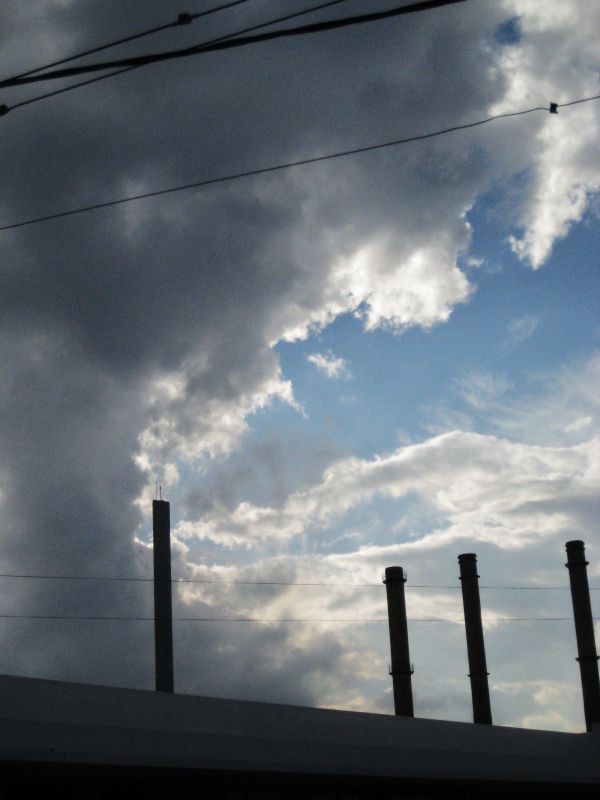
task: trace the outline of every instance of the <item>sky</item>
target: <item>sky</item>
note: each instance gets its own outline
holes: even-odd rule
[[[388,565],[405,567],[415,716],[468,721],[472,715],[457,555],[475,551],[482,586],[538,589],[481,589],[493,719],[498,724],[579,732],[584,724],[564,543],[584,539],[591,586],[600,587],[599,498],[600,436],[600,100],[507,118],[430,139],[137,201],[0,232],[0,572],[4,575],[63,576],[67,579],[1,577],[3,614],[0,620],[0,673],[150,689],[154,686],[152,587],[152,572],[151,506],[158,484],[171,504],[173,577],[197,581],[174,585],[175,686],[179,692],[393,714],[383,571]],[[599,4],[594,0],[470,0],[456,5],[373,23],[155,64],[20,107],[14,105],[73,83],[77,78],[2,90],[0,226],[150,191],[447,129],[490,117],[599,95]],[[167,1],[4,0],[0,8],[4,78],[218,4],[195,0],[182,9]],[[88,62],[192,45],[312,6],[308,0],[251,0],[88,58]],[[286,25],[391,8],[392,0],[347,0]],[[101,620],[34,619],[54,615],[133,617]],[[600,593],[592,592],[593,613],[600,618]]]

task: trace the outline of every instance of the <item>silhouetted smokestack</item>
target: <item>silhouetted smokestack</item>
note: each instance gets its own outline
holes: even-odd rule
[[[413,670],[410,661],[406,611],[404,585],[406,580],[403,569],[399,567],[388,567],[385,571],[384,583],[386,584],[391,654],[391,668],[390,673],[393,680],[393,687],[395,715],[414,717],[411,677]]]
[[[477,568],[477,558],[474,552],[458,555],[464,612],[472,698],[474,723],[492,724],[488,677],[482,625]]]
[[[167,501],[159,500],[153,500],[153,545],[154,567],[154,605],[155,627],[155,659],[156,691],[173,693],[174,689],[172,622],[171,577],[170,518],[170,505]]]
[[[566,565],[569,571],[570,584],[575,624],[576,635],[583,696],[584,710],[587,731],[591,732],[593,723],[600,723],[600,682],[589,589],[587,574],[584,542],[579,540],[566,542],[566,548],[568,561]]]

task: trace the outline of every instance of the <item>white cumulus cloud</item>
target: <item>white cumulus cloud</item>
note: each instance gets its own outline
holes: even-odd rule
[[[330,350],[324,353],[313,353],[307,356],[307,360],[314,365],[320,371],[324,372],[328,377],[337,379],[342,378],[347,378],[351,376],[348,361],[340,357],[336,357]]]
[[[516,254],[534,268],[540,268],[549,256],[556,241],[566,235],[574,223],[582,219],[592,196],[600,190],[600,105],[597,101],[567,107],[547,117],[539,127],[531,132],[531,160],[528,166],[530,180],[523,186],[519,217],[522,234],[511,238],[511,245]],[[503,0],[508,14],[518,16],[521,39],[518,45],[504,50],[499,67],[508,82],[507,94],[492,109],[494,114],[534,105],[548,106],[550,102],[564,103],[599,94],[597,32],[600,27],[600,5],[594,2],[565,2],[550,0],[541,4],[533,0]]]

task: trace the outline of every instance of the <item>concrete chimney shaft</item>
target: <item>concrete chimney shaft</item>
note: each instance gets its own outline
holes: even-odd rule
[[[171,573],[170,520],[170,504],[166,501],[156,499],[153,503],[153,546],[154,568],[154,606],[155,628],[155,661],[156,691],[173,693],[174,686],[172,619]]]
[[[481,614],[477,568],[477,558],[475,553],[466,553],[458,556],[465,622],[469,669],[469,675],[471,687],[474,723],[492,724],[492,720],[487,668]]]
[[[584,541],[574,540],[566,543],[566,548],[568,561],[566,565],[569,571],[570,584],[578,651],[578,660],[580,669],[586,727],[589,733],[592,729],[592,724],[600,724],[600,682],[592,612],[587,574]]]
[[[395,715],[414,717],[411,676],[413,670],[410,662],[404,584],[405,583],[404,570],[400,567],[388,567],[385,571],[384,583],[386,584],[391,655],[391,668],[390,672],[393,682],[393,687]]]

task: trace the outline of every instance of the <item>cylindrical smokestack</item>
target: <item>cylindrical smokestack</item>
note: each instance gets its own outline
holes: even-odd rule
[[[403,569],[399,567],[388,567],[385,571],[384,583],[386,584],[391,654],[391,667],[390,672],[393,682],[394,706],[396,715],[414,717],[411,677],[413,670],[410,661],[404,585],[406,580]]]
[[[566,565],[569,571],[570,584],[575,624],[576,635],[583,696],[584,710],[587,731],[591,732],[593,723],[600,723],[600,682],[592,613],[587,573],[584,542],[579,540],[566,542],[566,548],[568,561]]]
[[[492,724],[492,720],[488,680],[488,675],[485,652],[481,614],[477,568],[477,558],[475,553],[466,553],[458,556],[465,622],[469,669],[469,675],[471,687],[474,723]]]
[[[154,568],[154,606],[155,628],[155,661],[156,691],[173,693],[174,689],[172,622],[170,525],[170,504],[166,501],[156,499],[153,503],[153,546]]]

